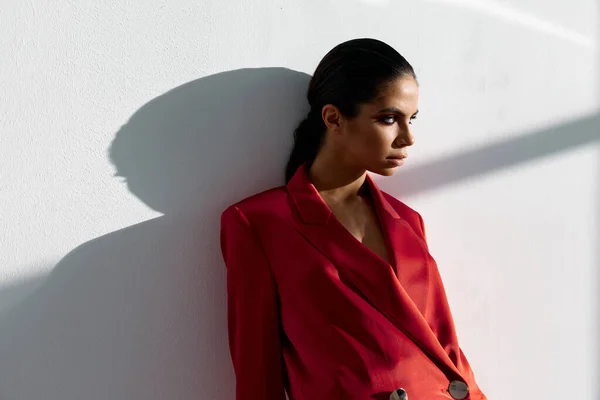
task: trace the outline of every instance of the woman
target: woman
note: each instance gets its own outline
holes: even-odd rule
[[[428,252],[422,220],[418,213],[378,188],[368,172],[391,176],[407,157],[407,148],[415,143],[410,127],[418,112],[418,86],[413,68],[399,53],[385,43],[371,39],[356,39],[337,45],[320,62],[309,85],[307,98],[312,109],[294,133],[295,142],[286,170],[286,185],[253,195],[228,207],[221,216],[221,246],[227,272],[229,342],[235,372],[237,400],[284,400],[286,390],[291,400],[403,399],[420,400],[455,399],[487,399],[476,384],[473,373],[458,343],[453,321],[436,263]]]

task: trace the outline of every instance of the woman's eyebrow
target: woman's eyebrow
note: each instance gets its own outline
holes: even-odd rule
[[[394,107],[388,107],[390,108],[385,108],[378,111],[378,113],[397,113],[402,114],[402,113],[398,108]]]
[[[388,107],[390,108],[385,108],[381,110],[378,111],[378,113],[390,113],[403,114],[403,112],[397,108],[395,107]],[[419,110],[418,110],[412,115],[415,116],[419,113]]]

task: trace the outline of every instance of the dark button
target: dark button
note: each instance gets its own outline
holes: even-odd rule
[[[461,381],[451,381],[448,390],[453,399],[460,400],[461,400],[467,397],[469,393],[469,389],[466,383],[465,383]]]
[[[400,388],[398,389],[396,389],[390,396],[390,400],[408,400],[407,392],[404,389]]]

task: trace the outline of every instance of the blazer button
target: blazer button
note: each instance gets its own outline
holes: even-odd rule
[[[461,381],[457,381],[455,380],[450,383],[448,390],[453,399],[459,400],[463,399],[467,397],[469,393],[469,389],[466,383],[465,383]]]
[[[408,400],[407,392],[404,389],[400,388],[398,389],[396,389],[390,396],[390,400]]]

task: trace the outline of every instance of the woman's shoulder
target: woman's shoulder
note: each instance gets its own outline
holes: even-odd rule
[[[287,193],[284,186],[277,186],[245,197],[227,206],[223,212],[224,215],[229,210],[234,208],[243,214],[248,218],[255,218],[267,215],[273,215],[282,209],[282,204],[286,204]]]

